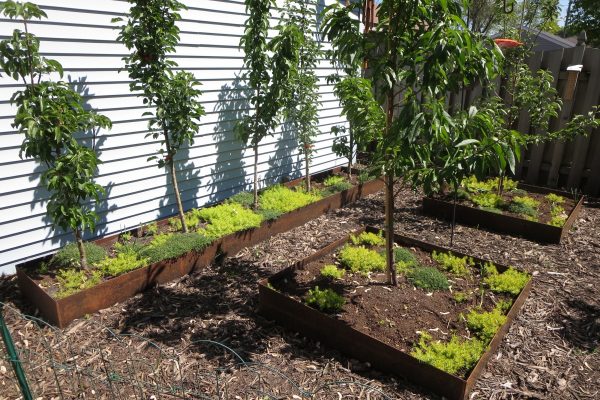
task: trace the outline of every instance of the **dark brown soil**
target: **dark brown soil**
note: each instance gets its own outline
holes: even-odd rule
[[[417,388],[396,377],[379,373],[364,362],[350,359],[333,350],[281,328],[257,315],[257,280],[266,277],[366,224],[383,226],[383,195],[379,194],[360,201],[354,206],[331,213],[241,252],[237,256],[173,283],[159,287],[83,319],[75,321],[65,330],[56,332],[48,328],[40,328],[6,309],[6,317],[17,346],[25,351],[28,375],[37,398],[59,398],[46,349],[51,348],[55,355],[70,350],[93,378],[94,397],[87,390],[85,398],[112,398],[106,384],[105,364],[117,371],[128,370],[127,360],[135,359],[138,367],[161,365],[166,367],[143,374],[144,380],[159,373],[163,382],[177,382],[180,375],[215,398],[216,376],[228,392],[220,398],[260,398],[253,386],[260,380],[263,392],[269,389],[283,399],[303,398],[308,391],[316,399],[349,399],[382,398],[360,385],[365,384],[381,389],[392,399],[431,399],[425,388]],[[572,230],[560,245],[541,245],[534,242],[458,225],[454,244],[458,251],[525,269],[533,274],[533,290],[516,320],[474,387],[471,399],[598,399],[600,393],[600,208],[584,207]],[[450,224],[421,216],[419,209],[422,194],[399,188],[397,197],[396,232],[445,246],[449,244]],[[35,315],[36,311],[22,301],[15,277],[5,277],[0,280],[0,299],[26,314]],[[226,344],[246,360],[263,363],[270,368],[248,377],[248,369],[223,368],[232,365],[231,353],[202,343],[197,340],[213,340]],[[0,399],[19,399],[9,363],[0,359]],[[178,357],[178,365],[161,363],[157,348]],[[61,373],[57,377],[65,389],[76,380],[73,375]],[[114,336],[110,333],[139,335],[151,339],[158,347],[150,346],[138,336]],[[70,399],[83,395],[71,389],[64,397]]]
[[[446,274],[451,285],[451,290],[433,291],[426,291],[411,284],[405,274],[399,274],[397,287],[387,285],[386,273],[356,274],[348,273],[341,279],[333,281],[320,275],[320,271],[324,266],[338,262],[336,255],[341,248],[321,259],[294,271],[290,278],[281,279],[271,282],[275,288],[301,302],[306,302],[307,292],[317,286],[322,290],[328,288],[343,296],[347,300],[342,310],[334,316],[342,320],[352,327],[403,351],[409,353],[419,339],[419,332],[426,332],[436,340],[448,341],[452,335],[467,337],[471,335],[461,314],[466,315],[471,310],[481,305],[483,310],[491,311],[499,300],[509,300],[510,296],[496,295],[486,290],[482,301],[478,291],[480,284],[479,266],[471,267],[471,277],[462,277]],[[412,252],[417,255],[420,266],[439,268],[438,264],[425,251],[413,248]],[[465,293],[467,299],[459,303],[452,297],[455,292]]]

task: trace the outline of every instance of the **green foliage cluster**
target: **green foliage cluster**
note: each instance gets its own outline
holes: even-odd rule
[[[496,191],[500,183],[500,177],[491,178],[483,181],[478,180],[476,176],[473,175],[466,178],[462,181],[462,185],[468,192],[473,193],[487,193],[491,192]],[[511,179],[505,177],[502,182],[503,182],[503,187],[505,191],[512,191],[516,190],[518,186],[518,182]]]
[[[345,274],[345,270],[339,268],[335,265],[331,264],[327,265],[325,265],[321,270],[320,272],[323,277],[325,277],[333,279],[339,279],[343,278]]]
[[[466,302],[469,298],[470,297],[468,293],[462,292],[454,292],[453,294],[453,298],[457,303],[461,303]]]
[[[385,240],[380,231],[380,234],[376,234],[371,232],[361,232],[358,236],[350,235],[350,241],[355,245],[377,246],[381,246],[385,245]]]
[[[508,210],[519,215],[523,217],[528,217],[533,220],[537,220],[538,214],[538,209],[540,202],[528,196],[516,196],[515,195],[508,206]]]
[[[212,239],[200,233],[168,233],[156,235],[151,243],[140,251],[139,256],[144,259],[147,259],[149,264],[155,263],[160,261],[177,258],[189,252],[194,251],[199,252],[206,248],[212,241]]]
[[[560,228],[563,227],[566,222],[567,218],[567,216],[565,215],[555,215],[557,216],[552,216],[549,222],[550,225],[555,226]]]
[[[530,279],[530,277],[527,273],[518,271],[511,267],[502,273],[498,273],[497,269],[493,264],[489,263],[484,266],[484,281],[494,293],[508,293],[514,295],[518,295]]]
[[[242,191],[230,197],[225,201],[228,203],[236,203],[241,205],[247,208],[252,208],[254,201],[253,193],[252,192]]]
[[[372,175],[366,170],[364,170],[360,172],[357,179],[358,179],[359,184],[364,184],[374,179],[376,177]]]
[[[79,251],[75,243],[70,243],[59,250],[50,260],[47,267],[59,269],[73,269],[79,267]],[[106,250],[102,247],[95,244],[86,242],[84,245],[87,255],[88,262],[90,265],[94,265],[106,258],[107,254]]]
[[[471,310],[466,317],[467,325],[471,331],[475,333],[479,339],[485,343],[489,343],[493,338],[496,333],[505,322],[507,318],[504,314],[501,308],[496,307],[490,312]]]
[[[415,254],[409,249],[402,247],[395,247],[393,251],[394,251],[394,260],[398,263],[403,263],[409,266],[413,267],[418,266],[419,262]]]
[[[300,190],[293,190],[282,185],[275,185],[262,192],[259,199],[260,208],[263,210],[270,210],[279,212],[283,214],[305,206],[314,202],[320,200],[320,195],[305,192]]]
[[[430,335],[422,333],[418,343],[411,352],[411,355],[419,360],[451,374],[466,373],[478,362],[487,347],[484,343],[476,339],[462,339],[453,335],[448,343],[433,342]]]
[[[153,236],[157,234],[158,234],[159,228],[158,229],[158,224],[155,220],[154,222],[146,224],[141,227],[142,233],[143,235],[148,236]]]
[[[59,287],[59,288],[55,295],[58,299],[66,297],[78,292],[95,286],[102,282],[102,271],[94,269],[90,271],[70,268],[61,270],[57,273],[56,277]]]
[[[187,229],[193,230],[200,224],[201,220],[197,209],[192,209],[184,214],[184,218]],[[182,230],[183,226],[181,220],[181,219],[178,215],[177,217],[173,217],[168,220],[170,227],[175,230]]]
[[[325,188],[320,191],[320,195],[323,197],[327,197],[333,194],[352,188],[352,184],[348,180],[347,178],[340,176],[335,175],[331,175],[325,179],[323,183]]]
[[[449,283],[447,277],[440,271],[436,268],[430,267],[417,267],[409,270],[407,273],[408,280],[415,286],[424,290],[431,290],[435,291],[442,290],[447,290],[449,287]]]
[[[568,216],[564,208],[560,204],[565,201],[561,196],[557,196],[561,199],[554,199],[558,201],[556,201],[551,203],[551,211],[550,209],[551,218],[549,222],[550,225],[560,227],[564,226],[565,223],[568,218]],[[549,195],[548,194],[547,199]],[[562,201],[559,200],[562,199]]]
[[[545,196],[545,199],[549,202],[554,205],[559,205],[563,204],[566,200],[563,196],[557,195],[553,193],[550,193]]]
[[[374,250],[368,249],[363,246],[351,246],[347,245],[339,251],[338,258],[341,264],[355,273],[367,274],[374,271],[384,271],[386,265],[384,257]]]
[[[483,208],[493,208],[497,209],[503,205],[503,201],[501,197],[497,194],[492,192],[481,192],[471,196],[471,201],[477,205]]]
[[[195,213],[199,219],[208,223],[207,225],[198,231],[200,233],[212,239],[216,239],[238,231],[242,231],[247,229],[259,227],[263,221],[263,217],[251,210],[246,208],[239,204],[235,203],[226,203],[217,206],[195,210]]]
[[[345,299],[340,295],[331,289],[320,290],[317,285],[314,289],[309,290],[306,299],[307,304],[325,312],[339,312],[342,308],[345,303]]]
[[[472,274],[469,267],[473,265],[473,261],[468,257],[458,257],[453,255],[449,253],[439,253],[435,251],[432,254],[432,259],[437,262],[447,271],[453,274],[460,276],[468,276]]]
[[[115,257],[106,258],[97,264],[97,268],[106,276],[117,276],[136,269],[144,267],[148,264],[148,259],[139,257],[139,253],[132,249],[129,249],[125,251],[118,252]]]

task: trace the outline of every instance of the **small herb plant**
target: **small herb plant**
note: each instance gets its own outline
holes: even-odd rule
[[[409,270],[407,273],[408,280],[415,286],[424,290],[429,290],[433,291],[446,290],[449,288],[449,283],[446,276],[436,268],[430,267],[417,267]]]
[[[321,276],[328,278],[335,279],[341,279],[343,278],[345,274],[345,270],[338,268],[336,265],[330,264],[329,265],[325,265],[321,270],[320,272]]]
[[[384,271],[386,265],[384,257],[374,250],[368,249],[363,246],[351,246],[347,245],[338,253],[338,259],[343,266],[349,269],[354,273],[368,274],[369,272],[380,271]]]
[[[473,265],[473,261],[468,257],[458,257],[453,255],[449,253],[437,253],[435,250],[432,254],[432,259],[437,262],[441,265],[443,269],[453,274],[460,276],[469,276],[471,272],[469,267]]]
[[[385,239],[381,233],[377,234],[370,232],[361,232],[358,236],[350,235],[350,241],[355,245],[377,246],[381,246],[385,245]]]
[[[478,362],[487,347],[484,343],[476,339],[462,339],[453,335],[448,343],[434,342],[429,334],[421,333],[419,341],[415,347],[411,352],[411,355],[419,360],[451,374],[466,373]]]
[[[299,190],[293,190],[281,185],[276,185],[265,190],[259,197],[259,202],[261,210],[270,210],[279,212],[283,214],[305,206],[314,202],[320,200],[320,196],[315,194],[309,193]]]
[[[498,273],[497,268],[492,263],[487,263],[484,267],[484,281],[490,288],[492,292],[499,293],[508,293],[514,295],[518,295],[526,285],[530,279],[530,276],[526,273],[518,271],[511,267],[502,273]]]
[[[341,311],[342,308],[345,303],[345,299],[340,295],[331,289],[326,289],[322,290],[317,286],[313,289],[309,290],[306,299],[307,304],[316,308],[324,312],[330,312],[332,313]]]
[[[471,310],[466,317],[467,325],[471,331],[475,333],[479,339],[485,343],[489,343],[493,338],[500,327],[505,323],[507,318],[504,314],[501,308],[496,307],[495,309],[489,312],[475,310]]]

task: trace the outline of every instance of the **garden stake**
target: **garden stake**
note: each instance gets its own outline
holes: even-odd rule
[[[32,400],[33,397],[24,372],[10,333],[4,319],[3,312],[3,305],[0,305],[0,330],[5,347],[8,354],[9,360],[12,366],[18,381],[19,386],[25,400]]]
[[[456,186],[454,192],[453,207],[453,211],[451,229],[451,235],[450,246],[452,249],[453,245],[453,240],[455,228],[456,220],[456,214],[457,196],[457,192],[458,188]]]

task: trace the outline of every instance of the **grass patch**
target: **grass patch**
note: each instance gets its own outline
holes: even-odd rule
[[[446,276],[436,268],[428,267],[419,267],[411,269],[407,273],[407,279],[415,286],[422,289],[435,291],[442,290],[447,290],[449,287],[449,283]]]
[[[213,241],[206,236],[199,233],[170,233],[157,235],[151,243],[140,251],[140,257],[148,260],[150,264],[169,259],[175,259],[191,251],[201,252],[205,248]]]
[[[366,274],[373,271],[384,271],[386,266],[385,258],[375,251],[366,248],[362,246],[345,246],[338,255],[341,264],[355,273],[361,273]]]
[[[264,191],[260,196],[259,203],[262,210],[270,210],[279,212],[283,214],[305,206],[317,201],[321,198],[318,194],[307,193],[300,190],[293,190],[281,185],[276,185]]]
[[[336,312],[340,311],[345,303],[345,299],[334,291],[330,289],[320,290],[317,285],[315,288],[308,291],[308,294],[306,299],[306,303],[311,306],[325,312]]]
[[[210,238],[215,239],[243,230],[259,227],[263,221],[263,217],[253,211],[248,209],[241,205],[236,203],[227,203],[208,208],[201,209],[196,211],[199,218],[209,224],[203,228],[198,230],[198,232]]]
[[[321,270],[320,272],[321,276],[332,279],[339,279],[343,278],[345,274],[345,270],[338,268],[336,265],[330,264],[329,265],[325,265]]]
[[[416,347],[411,351],[411,355],[419,360],[451,374],[466,373],[478,362],[486,347],[484,343],[476,339],[465,340],[453,335],[448,343],[437,342],[433,342],[431,336],[427,334],[422,334]]]
[[[47,266],[54,269],[80,269],[80,254],[76,243],[70,243],[65,246],[56,253],[50,260]],[[107,254],[105,249],[93,243],[85,242],[84,247],[86,252],[87,260],[89,265],[94,265],[106,258]]]
[[[435,250],[432,254],[432,259],[441,265],[443,269],[453,274],[460,276],[467,276],[471,275],[471,272],[469,266],[473,265],[473,261],[468,257],[458,257],[453,255],[449,253],[437,253]]]
[[[497,268],[492,263],[487,263],[484,267],[484,282],[489,286],[491,291],[497,293],[508,293],[514,295],[518,295],[529,281],[530,277],[527,273],[518,271],[511,267],[502,273],[498,273]]]

